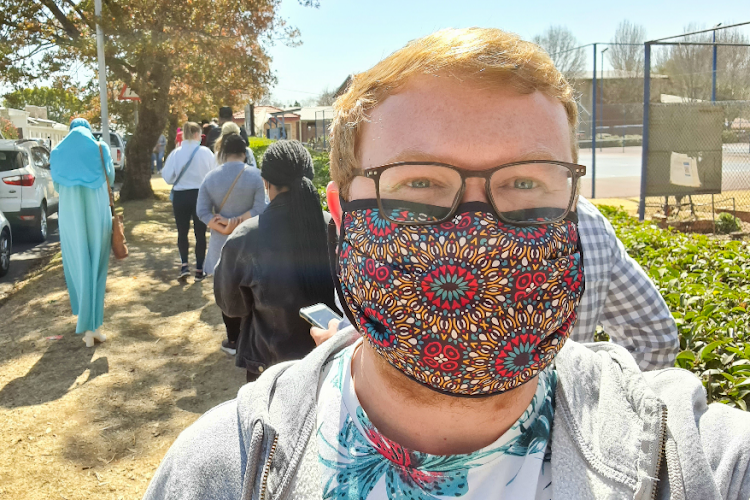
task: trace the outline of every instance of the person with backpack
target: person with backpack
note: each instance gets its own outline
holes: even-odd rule
[[[182,126],[183,136],[183,141],[180,146],[171,152],[162,171],[162,176],[167,183],[173,185],[170,195],[172,202],[178,233],[178,245],[181,261],[181,266],[178,279],[185,279],[190,273],[188,262],[188,233],[192,219],[196,243],[195,252],[196,262],[195,281],[201,281],[205,276],[203,268],[206,252],[206,224],[200,220],[196,212],[196,204],[200,187],[207,174],[217,166],[213,153],[207,148],[200,145],[201,128],[197,123],[187,122]]]
[[[203,272],[211,276],[221,255],[221,251],[228,237],[240,223],[263,212],[266,207],[264,184],[259,170],[246,164],[245,142],[237,133],[224,135],[220,140],[218,155],[220,166],[207,174],[199,190],[197,202],[197,215],[211,230],[207,256]],[[231,355],[236,354],[236,345],[240,332],[241,318],[232,318],[222,313],[227,332],[227,339],[222,342],[221,349]]]

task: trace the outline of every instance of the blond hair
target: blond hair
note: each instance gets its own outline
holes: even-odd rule
[[[574,161],[577,161],[578,151],[576,132],[578,113],[573,89],[557,69],[548,54],[538,45],[521,40],[517,35],[497,29],[467,28],[442,30],[413,41],[381,61],[369,70],[354,76],[346,92],[335,101],[331,133],[330,169],[332,178],[339,184],[342,195],[347,196],[349,186],[359,165],[357,155],[357,139],[361,123],[367,120],[367,113],[390,95],[395,93],[412,78],[420,75],[443,74],[459,75],[464,79],[500,85],[510,85],[523,95],[539,91],[556,99],[564,106],[571,130],[571,144]]]
[[[195,136],[200,134],[202,130],[199,124],[194,122],[185,122],[182,127],[183,136],[183,140],[192,140]]]
[[[221,147],[223,138],[228,135],[235,134],[240,135],[240,127],[235,123],[230,121],[224,123],[221,128],[221,135],[216,141],[214,145],[214,149],[216,157],[218,163],[224,163],[224,158],[220,156]]]

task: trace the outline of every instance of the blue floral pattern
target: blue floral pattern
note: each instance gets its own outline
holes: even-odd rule
[[[439,500],[445,498],[479,499],[491,493],[494,498],[551,499],[550,471],[548,447],[554,408],[555,372],[549,368],[540,373],[538,387],[530,405],[514,425],[492,445],[470,454],[439,456],[408,449],[380,434],[359,405],[351,383],[350,365],[353,348],[348,348],[337,356],[322,386],[318,414],[318,444],[323,475],[323,498],[345,500],[386,499]]]

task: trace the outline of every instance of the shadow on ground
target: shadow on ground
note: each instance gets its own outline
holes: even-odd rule
[[[12,380],[0,390],[0,406],[11,408],[43,404],[63,397],[79,377],[88,369],[89,373],[86,383],[109,371],[108,359],[104,356],[92,361],[96,349],[71,344],[83,344],[81,336],[68,336],[58,341],[54,341],[46,350],[42,356],[24,376]],[[41,386],[44,390],[40,391]]]

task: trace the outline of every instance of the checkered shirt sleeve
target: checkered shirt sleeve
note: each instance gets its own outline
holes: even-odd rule
[[[579,342],[592,342],[597,325],[601,325],[612,341],[627,348],[632,354],[642,370],[651,370],[674,366],[675,357],[679,349],[679,341],[676,325],[666,304],[656,287],[637,262],[630,257],[617,237],[611,224],[596,207],[583,197],[579,197],[578,209],[579,221],[579,231],[584,254],[585,291],[578,309],[578,321],[571,334],[572,339]]]

